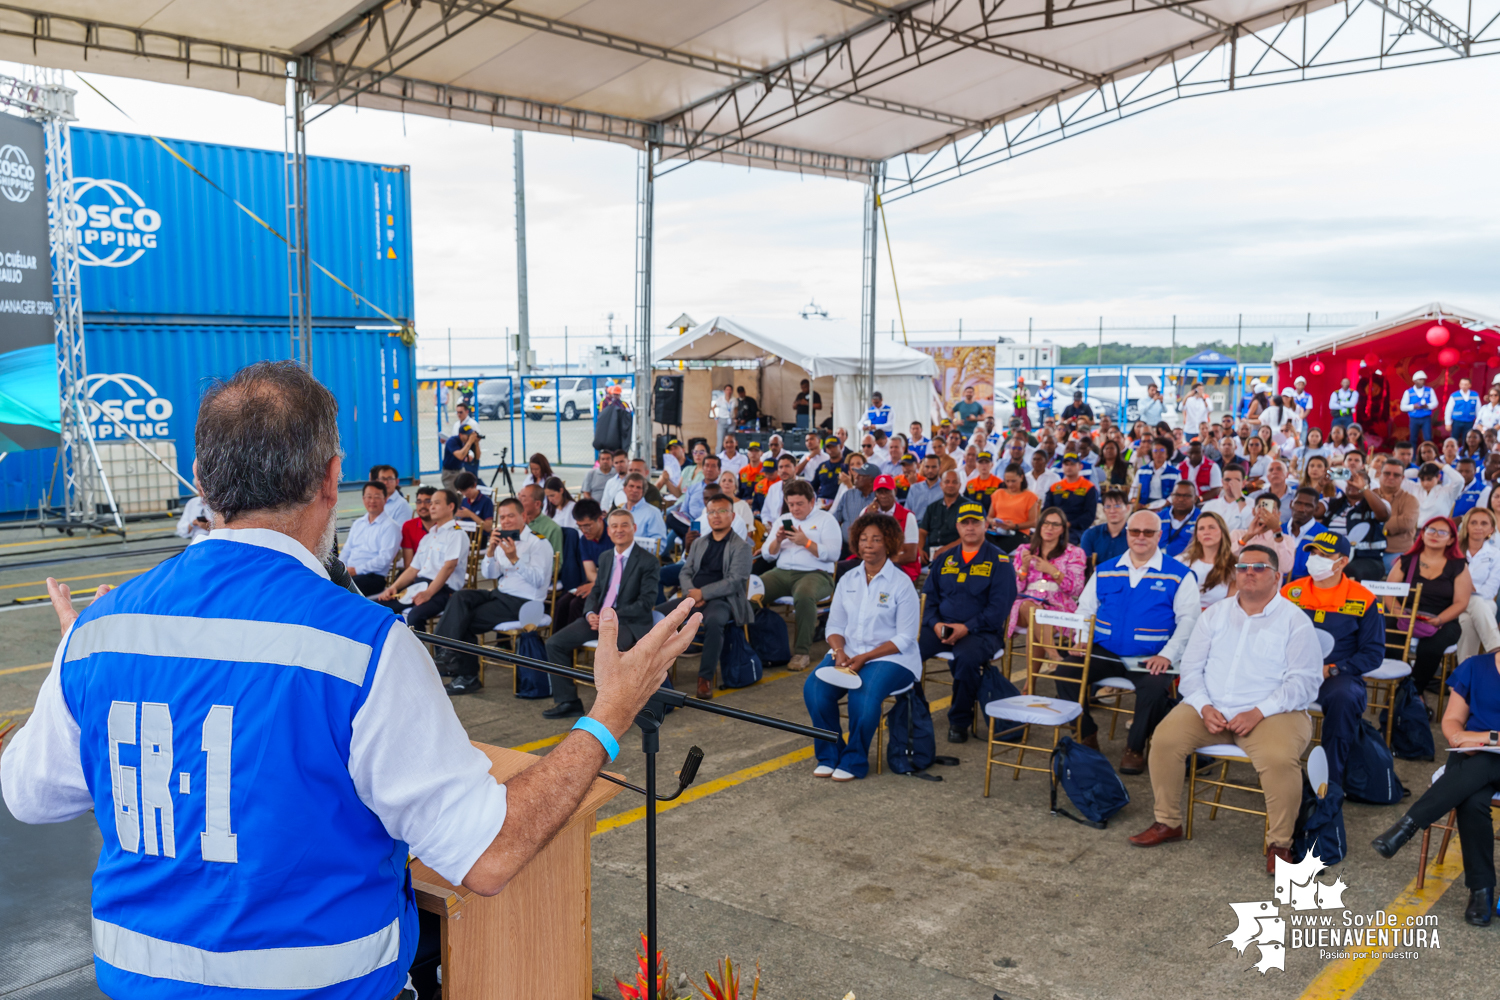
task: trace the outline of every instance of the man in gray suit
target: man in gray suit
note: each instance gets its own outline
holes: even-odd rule
[[[732,529],[735,518],[733,500],[721,493],[707,502],[704,512],[711,532],[697,538],[689,549],[682,567],[680,581],[683,596],[658,605],[656,610],[668,615],[685,598],[691,598],[702,613],[705,631],[697,685],[697,698],[712,697],[714,676],[719,662],[726,628],[732,623],[739,625],[748,624],[752,617],[747,594],[753,554],[750,545]]]
[[[660,562],[654,554],[635,545],[635,520],[627,509],[617,508],[609,513],[605,526],[613,546],[598,554],[596,579],[585,603],[585,617],[572,623],[548,639],[546,649],[549,661],[560,666],[572,666],[572,653],[589,641],[598,639],[599,611],[613,607],[619,619],[618,648],[623,651],[629,649],[653,627],[653,608],[659,588]],[[544,718],[555,719],[582,715],[584,711],[574,680],[553,676],[551,682],[554,704],[542,713]]]

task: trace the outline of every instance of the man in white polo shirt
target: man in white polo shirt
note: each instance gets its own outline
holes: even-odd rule
[[[395,582],[371,598],[397,612],[405,611],[408,623],[414,627],[441,615],[453,593],[460,589],[465,582],[470,536],[453,521],[459,502],[459,495],[450,489],[438,489],[428,503],[434,523],[419,545],[410,566],[402,572]],[[409,605],[401,602],[400,597],[409,585],[423,581],[428,585],[415,595]]]

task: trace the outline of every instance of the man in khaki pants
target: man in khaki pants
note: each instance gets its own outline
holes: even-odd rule
[[[1200,748],[1215,744],[1235,744],[1245,751],[1259,775],[1268,813],[1267,873],[1273,873],[1277,855],[1291,862],[1290,850],[1301,799],[1301,756],[1312,738],[1312,722],[1306,711],[1315,699],[1322,679],[1322,650],[1313,623],[1297,606],[1279,594],[1280,569],[1275,551],[1254,543],[1242,549],[1236,567],[1237,597],[1211,606],[1202,613],[1182,655],[1179,690],[1183,699],[1155,729],[1149,759],[1156,822],[1129,840],[1137,847],[1152,847],[1182,838],[1182,798],[1186,757]]]

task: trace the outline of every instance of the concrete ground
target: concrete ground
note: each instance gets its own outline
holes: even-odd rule
[[[1133,802],[1101,832],[1048,815],[1046,776],[996,771],[991,796],[983,798],[984,744],[947,745],[945,711],[936,710],[940,752],[961,758],[939,784],[886,774],[842,785],[812,778],[808,740],[682,709],[664,725],[660,769],[664,785],[693,744],[706,754],[694,789],[660,817],[660,924],[669,968],[696,981],[724,955],[762,972],[762,997],[819,1000],[923,997],[938,1000],[1201,997],[1400,997],[1489,993],[1500,973],[1499,926],[1481,930],[1463,924],[1464,891],[1456,846],[1422,895],[1407,891],[1416,871],[1416,849],[1384,862],[1366,845],[1401,809],[1351,804],[1344,810],[1351,856],[1321,880],[1344,879],[1344,903],[1357,915],[1393,908],[1435,914],[1441,946],[1414,959],[1338,963],[1321,959],[1317,949],[1288,951],[1285,972],[1257,973],[1253,947],[1240,957],[1224,939],[1238,924],[1229,903],[1271,899],[1272,881],[1263,872],[1260,819],[1227,813],[1211,824],[1201,811],[1195,840],[1144,852],[1124,839],[1151,823],[1150,786],[1145,776],[1124,778]],[[44,576],[70,577],[81,592],[99,582],[121,582],[170,553],[169,524],[133,531],[131,541],[39,539],[34,529],[0,532],[0,719],[25,720],[58,639],[52,612],[8,603],[44,593]],[[594,850],[594,959],[596,990],[615,997],[611,977],[632,972],[638,931],[644,928],[644,824],[623,815],[642,803],[624,791],[602,810]],[[520,701],[511,696],[509,673],[491,670],[488,688],[453,705],[475,740],[544,752],[567,727],[539,716],[547,702]],[[759,686],[720,695],[721,704],[805,723],[800,676],[773,668]],[[617,768],[638,783],[644,774],[638,741],[627,735]],[[1424,790],[1435,764],[1401,761],[1396,766],[1407,787]],[[678,687],[690,686],[697,660],[682,660]],[[1107,755],[1117,763],[1123,741],[1104,741]],[[0,969],[0,997],[18,986]],[[936,703],[949,694],[942,685],[928,686]]]

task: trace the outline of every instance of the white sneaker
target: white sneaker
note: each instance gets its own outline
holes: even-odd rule
[[[821,778],[826,778],[834,773],[834,768],[826,765],[818,765],[813,772],[813,776]]]
[[[841,769],[837,769],[832,771],[831,777],[833,781],[840,782],[844,782],[854,780],[856,776],[845,770]]]

